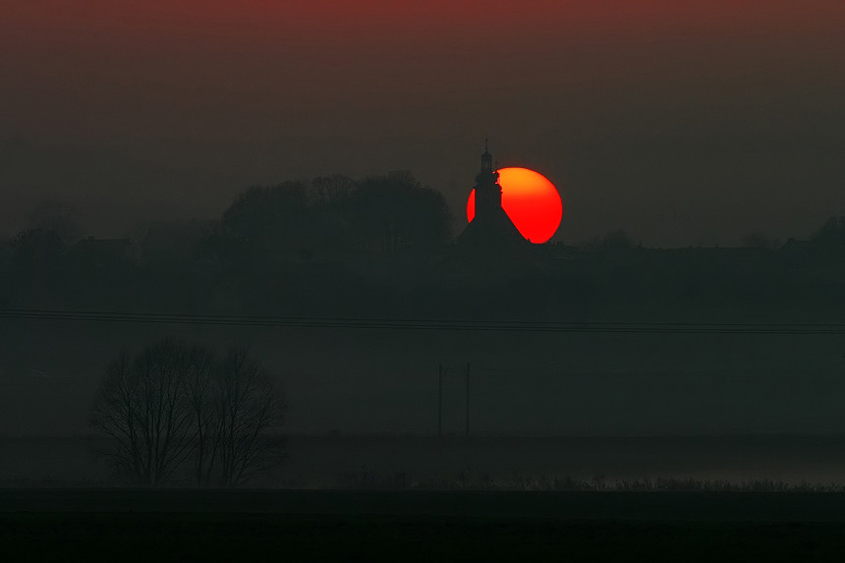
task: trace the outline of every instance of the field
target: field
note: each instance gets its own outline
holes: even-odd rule
[[[559,489],[555,484],[575,480],[592,487],[613,486],[616,481],[637,482],[670,478],[675,486],[690,480],[704,484],[771,482],[796,487],[808,485],[845,490],[845,435],[810,436],[668,437],[486,437],[364,436],[290,436],[288,457],[279,469],[249,484],[261,488],[300,489],[422,488]],[[0,487],[69,487],[113,485],[102,462],[92,454],[98,444],[86,437],[0,437]],[[176,485],[190,487],[190,479]]]
[[[677,561],[793,561],[840,560],[845,551],[845,495],[834,493],[574,493],[291,491],[222,491],[50,490],[4,490],[0,496],[0,548],[5,560],[145,560],[390,560],[395,561],[480,560]]]
[[[106,515],[32,514],[0,516],[0,546],[7,560],[99,560],[142,561],[235,560],[360,561],[515,560],[530,561],[557,560],[580,561],[805,561],[841,559],[845,542],[845,528],[831,524],[685,523],[663,522],[587,522],[541,519],[511,519],[478,517],[292,516],[286,515],[172,514],[136,514]]]
[[[845,561],[845,488],[840,472],[845,463],[845,436],[699,438],[455,438],[326,436],[292,438],[289,458],[280,470],[253,484],[260,488],[232,490],[198,490],[177,481],[172,488],[149,490],[115,488],[92,456],[88,439],[0,439],[0,551],[3,560],[167,561],[208,560],[347,560],[436,561],[440,560],[591,561]]]

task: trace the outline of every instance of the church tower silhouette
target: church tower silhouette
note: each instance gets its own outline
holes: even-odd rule
[[[502,189],[498,182],[499,174],[494,168],[493,159],[485,141],[485,150],[481,157],[481,168],[475,180],[475,216],[457,239],[458,244],[465,245],[492,247],[503,247],[520,246],[530,244],[528,240],[520,234],[510,218],[502,207]]]

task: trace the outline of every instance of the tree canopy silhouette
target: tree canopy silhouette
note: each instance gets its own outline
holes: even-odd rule
[[[812,241],[818,245],[824,247],[838,247],[845,246],[845,217],[839,217],[833,216],[828,219],[817,232],[813,234]]]
[[[396,172],[383,176],[370,176],[361,181],[357,192],[349,202],[349,215],[359,241],[363,246],[382,251],[394,251],[405,248],[415,248],[435,246],[444,243],[448,239],[450,215],[442,195],[433,189],[423,187],[409,172]]]
[[[409,172],[394,172],[386,175],[370,176],[358,181],[341,175],[318,177],[308,183],[290,182],[268,187],[253,187],[240,194],[221,217],[219,228],[207,241],[206,249],[219,259],[224,259],[221,254],[247,251],[252,260],[300,259],[320,255],[334,256],[357,252],[380,253],[432,247],[448,242],[450,234],[450,215],[444,199],[438,191],[422,186]]]
[[[57,266],[67,253],[67,247],[61,235],[56,231],[38,227],[24,230],[17,234],[11,241],[12,260],[15,265],[24,270],[39,270]]]
[[[134,357],[126,350],[121,351],[110,363],[105,372],[92,411],[90,422],[93,429],[109,439],[100,453],[107,459],[118,478],[131,484],[153,486],[167,483],[182,466],[191,465],[194,480],[201,485],[233,486],[241,483],[258,472],[276,466],[284,458],[284,443],[278,435],[284,416],[285,405],[281,388],[270,377],[263,366],[249,356],[246,348],[232,348],[220,360],[207,348],[170,339],[164,339],[146,347]]]
[[[45,231],[55,232],[65,243],[71,243],[83,236],[84,231],[77,219],[76,212],[72,206],[60,199],[46,199],[37,204],[28,214],[26,230],[32,230],[39,229]]]

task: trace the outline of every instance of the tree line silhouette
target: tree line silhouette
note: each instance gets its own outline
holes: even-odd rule
[[[422,186],[409,172],[396,172],[383,176],[371,176],[358,181],[339,175],[316,178],[309,183],[287,182],[272,187],[252,187],[239,195],[203,240],[201,250],[218,263],[228,265],[277,260],[332,258],[353,253],[375,254],[437,247],[446,243],[450,235],[450,216],[445,201],[439,192]]]
[[[696,314],[704,308],[723,307],[743,315],[773,308],[800,308],[822,320],[845,311],[845,267],[840,257],[845,248],[845,217],[832,217],[806,240],[778,241],[757,232],[745,237],[741,247],[657,249],[644,247],[633,236],[620,229],[578,245],[551,244],[529,247],[517,253],[465,252],[453,242],[461,225],[451,217],[441,193],[420,184],[409,172],[398,172],[359,179],[336,175],[245,189],[215,221],[189,220],[151,223],[122,239],[87,238],[67,204],[46,201],[34,209],[25,228],[0,247],[0,308],[139,311],[191,314],[432,317],[441,318],[533,318],[564,321],[633,316],[661,317]]]

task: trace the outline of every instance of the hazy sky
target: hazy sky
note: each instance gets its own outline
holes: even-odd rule
[[[404,3],[389,1],[31,0],[2,3],[0,20],[0,235],[15,232],[28,208],[42,198],[60,196],[77,207],[92,234],[119,235],[140,219],[217,216],[237,192],[250,185],[338,172],[357,175],[407,169],[448,196],[462,228],[461,206],[471,186],[485,135],[502,165],[524,165],[542,172],[563,190],[567,210],[558,238],[572,243],[620,227],[649,245],[731,244],[755,230],[781,237],[805,237],[829,215],[845,213],[845,1],[712,0],[497,1],[463,0]]]

